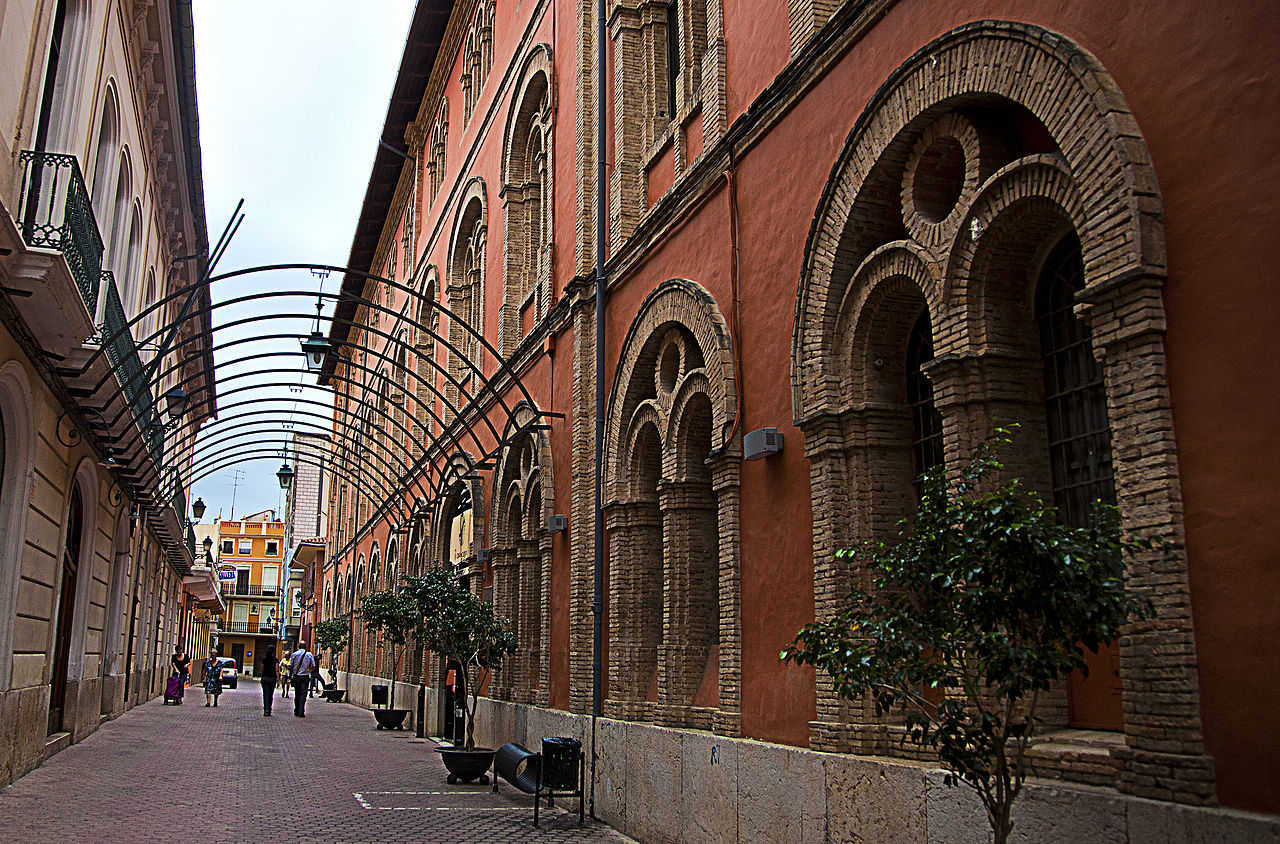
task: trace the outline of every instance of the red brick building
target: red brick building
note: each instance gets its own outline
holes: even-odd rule
[[[957,460],[996,424],[1021,423],[1020,449],[1007,465],[1074,519],[1093,497],[1114,498],[1130,529],[1169,536],[1172,547],[1133,564],[1128,583],[1155,601],[1157,619],[1129,631],[1053,701],[1034,765],[1043,778],[1094,785],[1085,815],[1132,829],[1247,821],[1180,805],[1280,810],[1280,719],[1267,643],[1280,634],[1275,560],[1265,533],[1280,453],[1269,441],[1277,367],[1262,353],[1275,312],[1263,272],[1276,223],[1277,75],[1260,57],[1279,44],[1276,15],[1257,4],[1210,15],[1197,4],[859,2],[610,2],[606,185],[596,186],[594,3],[421,2],[383,129],[374,167],[348,264],[396,284],[347,275],[323,378],[339,396],[322,616],[340,615],[401,572],[447,563],[514,622],[522,649],[491,683],[483,730],[496,743],[536,734],[591,734],[595,390],[594,211],[598,186],[608,200],[603,497],[607,534],[604,719],[597,723],[596,813],[643,839],[665,839],[696,823],[711,835],[847,836],[921,827],[924,817],[965,800],[904,760],[896,727],[776,655],[801,625],[828,612],[856,576],[833,552],[886,531],[915,505],[913,478],[925,465]],[[349,681],[355,698],[388,668],[357,624]],[[879,820],[864,815],[851,782],[875,772],[892,810]],[[780,454],[744,461],[743,434],[771,426],[784,436]],[[1023,812],[1068,832],[1074,822],[1041,786]],[[778,795],[751,792],[746,765],[788,775]],[[439,686],[438,668],[412,661],[403,680]],[[505,430],[542,422],[495,449]],[[448,314],[478,328],[487,347]],[[706,765],[732,756],[733,772]]]

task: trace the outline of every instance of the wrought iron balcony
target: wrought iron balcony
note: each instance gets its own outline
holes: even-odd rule
[[[164,431],[150,386],[141,376],[143,365],[134,339],[130,331],[113,273],[104,269],[101,273],[102,288],[105,293],[103,324],[100,329],[102,339],[106,346],[106,353],[148,448],[156,464],[162,466],[164,453]],[[179,524],[185,519],[185,512],[179,511]]]
[[[219,630],[223,633],[256,634],[264,634],[273,635],[277,633],[277,625],[273,622],[260,623],[258,622],[224,622],[219,625]]]
[[[99,283],[104,244],[95,219],[90,198],[77,160],[73,155],[26,150],[19,155],[24,171],[19,206],[18,220],[24,240],[29,246],[57,250],[63,254],[74,277],[89,314],[95,315],[99,296]]]
[[[225,580],[222,585],[222,595],[229,597],[279,597],[280,589],[270,586],[265,587],[257,586],[249,586],[237,587],[235,584]]]

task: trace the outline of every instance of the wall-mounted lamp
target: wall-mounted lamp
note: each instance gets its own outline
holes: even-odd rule
[[[164,393],[163,397],[168,415],[171,421],[176,423],[181,418],[185,411],[189,398],[188,394],[179,386],[174,386]]]
[[[200,520],[203,516],[207,508],[202,499],[198,497],[192,506],[192,513],[196,520]]]

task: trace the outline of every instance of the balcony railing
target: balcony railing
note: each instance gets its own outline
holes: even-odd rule
[[[279,597],[279,590],[275,587],[248,586],[238,587],[234,584],[229,582],[223,582],[222,589],[222,595],[232,597]]]
[[[257,634],[275,634],[277,631],[277,624],[269,622],[267,623],[249,622],[225,622],[219,625],[220,631],[224,633]]]
[[[150,386],[142,376],[143,366],[132,333],[127,327],[128,323],[113,274],[104,270],[101,275],[106,298],[104,305],[104,320],[100,329],[108,357],[148,448],[157,465],[163,464],[164,448],[164,431]],[[179,512],[180,523],[186,514]]]
[[[24,170],[18,215],[24,241],[30,246],[58,250],[64,255],[90,315],[95,315],[99,296],[99,277],[104,246],[78,162],[73,155],[28,150],[19,154]]]

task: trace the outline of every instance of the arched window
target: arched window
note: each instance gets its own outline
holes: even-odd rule
[[[1036,293],[1036,314],[1040,335],[1054,502],[1064,522],[1079,527],[1087,524],[1095,502],[1115,503],[1115,493],[1111,451],[1111,436],[1102,369],[1094,357],[1090,330],[1073,313],[1075,294],[1085,286],[1080,240],[1072,233],[1052,250],[1041,272]]]
[[[907,399],[912,415],[912,440],[913,466],[917,497],[921,493],[920,476],[927,470],[943,464],[942,418],[934,405],[932,384],[923,372],[923,365],[933,359],[932,329],[927,309],[921,312],[912,329],[907,346]]]
[[[40,146],[51,151],[73,151],[77,140],[75,136],[76,121],[74,115],[77,95],[82,89],[89,23],[89,9],[87,0],[61,0],[56,10],[45,83],[46,101],[42,107],[41,123],[44,127],[44,137]]]
[[[502,200],[504,212],[505,266],[503,281],[503,300],[499,322],[499,346],[506,355],[512,353],[519,342],[545,314],[549,303],[553,197],[550,167],[553,126],[552,89],[549,81],[550,57],[546,49],[539,49],[531,58],[509,120],[505,144],[504,177]]]
[[[429,209],[442,186],[445,173],[448,126],[448,101],[442,97],[441,105],[432,128],[428,143],[428,152],[427,171],[429,191],[427,204]]]
[[[64,713],[70,657],[70,652],[80,563],[84,514],[80,485],[77,481],[72,487],[66,523],[62,564],[55,632],[52,654],[53,658],[50,679],[50,701],[48,715],[48,730],[50,734],[64,730]]]
[[[143,313],[153,306],[158,298],[154,267],[148,267],[143,296],[139,306],[139,313]],[[161,315],[158,308],[157,311],[149,313],[142,323],[139,331],[138,342],[144,342],[156,332],[158,327],[161,323]],[[154,338],[148,343],[156,343],[158,338]]]
[[[130,217],[129,210],[133,193],[132,186],[132,169],[127,151],[121,150],[114,199],[112,203],[109,222],[103,229],[107,239],[106,249],[107,259],[104,263],[105,268],[114,272],[122,270],[126,255],[127,238],[129,227],[133,221]],[[117,278],[117,288],[126,282],[124,278]],[[138,236],[141,236],[139,221],[138,225]]]
[[[142,254],[143,226],[139,205],[135,201],[130,216],[123,259],[121,273],[117,280],[126,314],[132,318],[141,312],[141,304],[137,299],[141,285],[139,277]]]
[[[461,352],[462,361],[455,355],[450,355],[449,371],[461,382],[473,375],[478,375],[482,365],[482,353],[476,336],[484,331],[485,270],[486,266],[486,202],[483,183],[477,180],[471,183],[454,231],[450,252],[448,287],[449,308],[456,317],[451,322],[449,335],[451,344]]]
[[[120,134],[119,115],[114,86],[108,85],[106,91],[95,150],[92,178],[92,205],[100,233],[104,238],[110,236],[111,212],[113,207],[110,203],[114,195],[111,191],[115,185],[115,167],[119,160]]]

